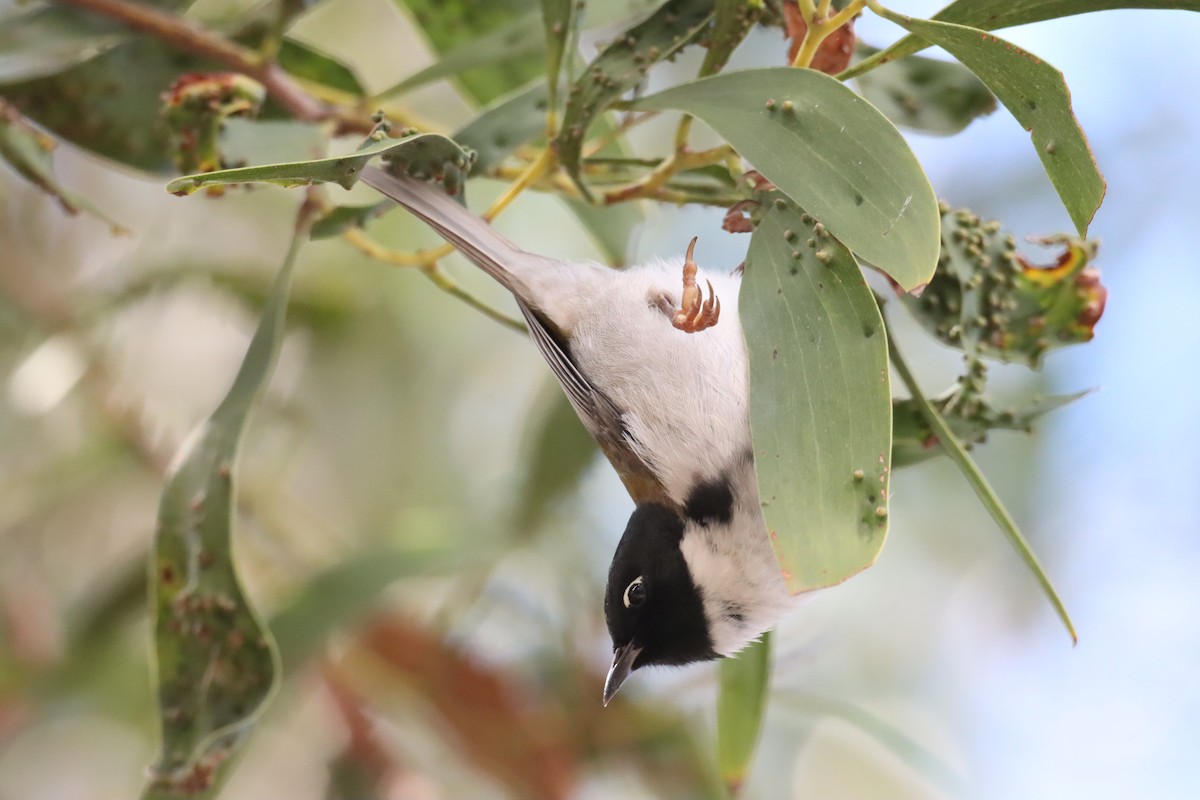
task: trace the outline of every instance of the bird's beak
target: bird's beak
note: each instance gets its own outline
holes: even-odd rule
[[[629,676],[633,668],[634,662],[643,649],[631,643],[615,648],[613,661],[608,673],[603,692],[603,703],[606,707]]]

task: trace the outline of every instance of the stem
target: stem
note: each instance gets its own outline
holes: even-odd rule
[[[922,392],[913,374],[897,349],[894,338],[889,329],[888,334],[890,360],[923,416],[930,426],[943,450],[958,467],[982,503],[1033,575],[1071,637],[1073,644],[1077,644],[1078,637],[1065,606],[1030,546],[982,473],[958,440],[943,417]]]
[[[61,4],[87,10],[121,23],[134,30],[151,35],[183,51],[212,59],[259,81],[274,98],[294,116],[303,121],[320,122],[340,114],[316,99],[275,62],[263,58],[253,50],[242,46],[202,26],[174,15],[144,5],[123,0],[57,0]]]
[[[659,193],[672,177],[682,171],[724,162],[736,152],[728,145],[724,145],[708,150],[696,152],[677,152],[665,160],[649,174],[633,184],[607,193],[604,198],[606,204],[609,204],[647,197],[657,197]]]
[[[793,67],[808,67],[819,48],[826,38],[852,20],[860,13],[870,0],[854,0],[843,9],[832,16],[828,16],[829,0],[821,0],[821,10],[813,9],[810,14],[805,7],[812,8],[812,1],[800,2],[801,12],[806,24],[805,36],[793,62]]]
[[[508,188],[483,216],[486,220],[491,221],[497,216],[518,196],[554,168],[557,162],[557,156],[551,147],[547,146],[529,166]]]
[[[496,321],[514,330],[523,332],[527,330],[521,322],[490,306],[479,298],[469,293],[438,268],[439,260],[453,252],[453,247],[449,244],[432,249],[411,253],[390,249],[378,243],[359,228],[349,228],[341,234],[346,241],[368,257],[392,266],[417,269],[439,288]]]

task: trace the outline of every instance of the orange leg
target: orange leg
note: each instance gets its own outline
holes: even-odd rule
[[[704,300],[703,293],[696,280],[697,266],[693,259],[694,250],[698,237],[694,237],[688,245],[683,272],[683,292],[679,308],[674,314],[672,321],[674,327],[686,333],[697,333],[717,324],[720,312],[720,301],[716,296],[710,281],[705,281],[708,285],[708,299]]]

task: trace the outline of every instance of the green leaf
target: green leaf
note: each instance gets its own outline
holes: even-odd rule
[[[453,139],[464,147],[473,149],[477,155],[472,172],[481,173],[497,166],[518,147],[545,133],[545,115],[549,101],[548,87],[543,81],[536,82],[496,100],[452,135]]]
[[[277,55],[277,59],[284,70],[301,79],[339,90],[356,97],[364,97],[366,93],[355,70],[335,58],[319,51],[310,45],[290,38],[284,38]]]
[[[1200,0],[956,0],[934,15],[935,20],[986,30],[992,30],[1091,12],[1118,9],[1155,9],[1200,11]],[[857,75],[880,64],[900,59],[924,49],[929,44],[918,36],[908,35],[869,59],[853,66],[837,77],[843,80]]]
[[[856,84],[864,97],[898,126],[940,135],[949,135],[961,132],[972,120],[996,110],[996,100],[986,86],[971,72],[958,63],[914,56],[881,67],[859,77]],[[874,49],[860,45],[859,50],[869,55]]]
[[[370,221],[391,209],[394,205],[389,199],[380,202],[364,206],[339,206],[314,223],[311,235],[312,239],[316,240],[334,237],[340,235],[345,231],[357,227],[363,227]]]
[[[733,52],[765,12],[765,3],[753,3],[746,0],[716,0],[713,24],[707,36],[707,50],[699,72],[700,77],[718,73],[724,68]]]
[[[16,109],[8,104],[0,96],[0,157],[20,175],[48,194],[54,197],[65,212],[73,215],[82,210],[109,224],[114,233],[128,233],[127,229],[115,221],[89,200],[63,186],[54,174],[52,153],[57,144],[54,140],[33,128]]]
[[[400,550],[392,548],[374,549],[346,558],[311,578],[270,622],[270,629],[274,632],[285,673],[292,674],[337,630],[354,624],[382,602],[384,590],[393,582],[408,577],[444,574],[495,555],[482,548],[468,550],[462,547],[444,550]]]
[[[448,60],[452,62],[451,68],[433,66],[439,70],[433,77],[455,76],[470,96],[480,103],[487,103],[542,75],[545,69],[544,44],[539,16],[526,0],[396,0],[397,4],[408,11],[423,31],[433,47],[442,57],[438,64]],[[416,75],[401,84],[404,88],[413,88]],[[384,94],[400,91],[399,85]],[[461,63],[462,67],[453,67],[454,62]],[[432,79],[427,74],[420,80]]]
[[[872,564],[882,547],[886,532],[891,443],[891,408],[886,337],[878,307],[853,255],[809,216],[776,192],[764,195],[757,212],[740,295],[740,311],[750,360],[750,418],[760,497],[766,524],[790,590],[797,593],[837,584]]]
[[[0,84],[9,84],[53,75],[95,57],[128,39],[128,32],[108,19],[74,9],[31,2],[22,4],[5,2],[0,10]]]
[[[922,392],[907,364],[893,345],[889,354],[893,364],[917,406],[945,452],[958,467],[981,501],[1032,574],[1067,630],[1073,642],[1077,643],[1078,637],[1064,604],[1030,546],[982,473],[956,437],[945,419]]]
[[[541,0],[542,16],[546,48],[546,73],[545,82],[549,91],[550,105],[556,108],[559,77],[565,53],[572,49],[578,37],[579,25],[583,4],[577,0]]]
[[[594,462],[598,451],[596,444],[581,423],[560,387],[556,383],[548,400],[541,404],[544,410],[534,418],[526,437],[529,443],[520,484],[513,527],[516,534],[528,534],[544,520],[549,510],[577,487],[588,466]]]
[[[674,54],[704,31],[713,15],[712,0],[668,0],[646,19],[622,33],[591,63],[572,87],[564,114],[563,124],[556,143],[561,164],[587,195],[588,191],[579,176],[583,143],[590,125],[623,94],[644,80],[650,67]]]
[[[984,443],[992,430],[1005,430],[1030,432],[1034,423],[1042,416],[1076,401],[1090,392],[1086,390],[1071,394],[1036,397],[1020,408],[999,410],[981,401],[966,408],[959,404],[950,409],[950,402],[958,393],[931,401],[937,410],[942,414],[953,433],[965,446]],[[892,469],[923,462],[945,452],[938,445],[938,438],[914,399],[893,401],[893,434]]]
[[[772,183],[825,224],[831,233],[859,256],[883,270],[909,291],[930,280],[938,259],[938,209],[935,195],[917,160],[893,124],[852,90],[830,77],[809,69],[767,68],[726,73],[677,86],[636,102],[633,106],[645,110],[676,109],[694,115],[714,129]]]
[[[972,28],[888,14],[889,18],[928,41],[942,47],[977,75],[1030,133],[1037,153],[1080,235],[1085,237],[1089,224],[1105,195],[1105,182],[1097,167],[1083,132],[1073,113],[1069,91],[1061,72],[1024,50],[1006,41]]]
[[[418,134],[401,139],[382,138],[371,142],[354,153],[345,156],[306,161],[263,165],[196,174],[175,179],[167,185],[167,191],[179,195],[186,195],[206,186],[233,183],[265,182],[289,187],[332,181],[348,189],[356,183],[362,170],[371,159],[382,156],[388,162],[408,164],[411,174],[435,175],[444,173],[449,186],[455,179],[461,184],[461,176],[451,179],[450,174],[460,172],[468,167],[471,156],[452,140],[437,134]]]
[[[162,738],[161,753],[151,769],[143,798],[214,797],[222,776],[221,766],[238,753],[277,681],[278,657],[270,633],[245,595],[233,556],[234,465],[239,442],[248,416],[267,383],[280,348],[294,262],[307,233],[305,225],[297,231],[242,364],[230,390],[209,419],[195,431],[167,477],[160,502],[151,581],[155,612],[155,645]]]
[[[736,656],[722,660],[720,664],[720,686],[717,711],[718,760],[721,776],[731,795],[738,796],[749,771],[762,726],[770,680],[771,660],[771,634],[769,631]]]

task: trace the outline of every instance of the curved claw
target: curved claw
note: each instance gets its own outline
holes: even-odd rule
[[[693,237],[687,248],[683,270],[683,290],[679,308],[672,317],[672,323],[675,328],[687,333],[697,333],[715,325],[719,319],[720,304],[710,281],[706,280],[708,288],[708,298],[706,299],[696,280],[698,268],[693,259],[694,249],[699,237]]]

